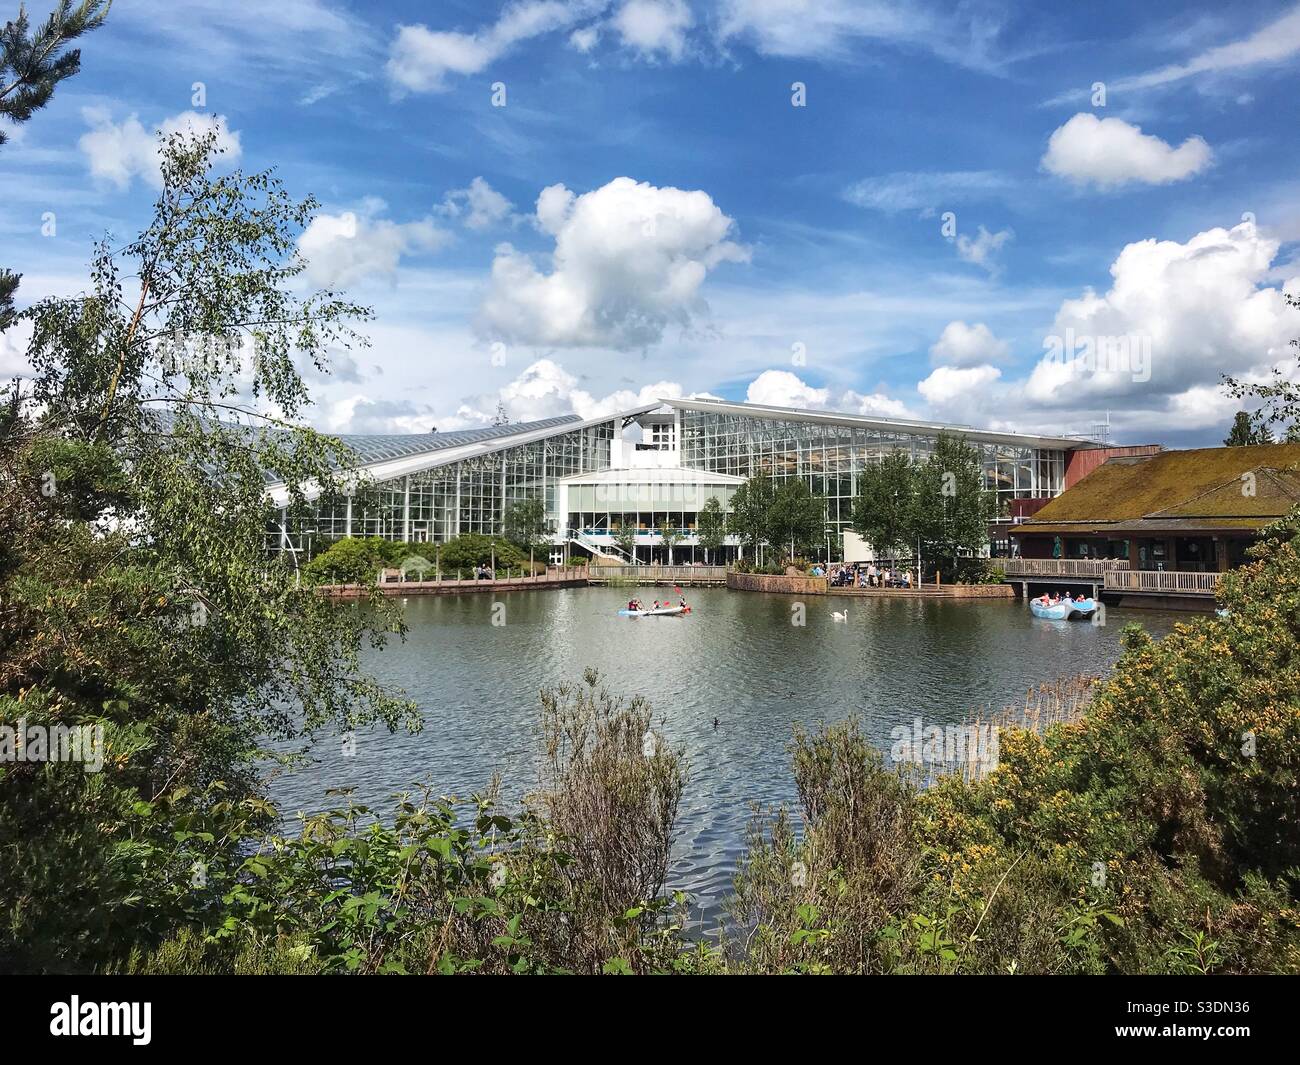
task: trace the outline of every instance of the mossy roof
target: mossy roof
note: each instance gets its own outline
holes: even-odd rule
[[[1119,457],[1106,462],[1016,527],[1016,533],[1084,533],[1141,521],[1149,527],[1159,521],[1178,527],[1254,528],[1267,524],[1291,510],[1300,500],[1300,443],[1235,447],[1223,447],[1161,452],[1149,457]]]

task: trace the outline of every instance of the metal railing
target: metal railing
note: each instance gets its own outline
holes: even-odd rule
[[[1009,577],[1101,577],[1106,573],[1129,570],[1129,563],[1124,559],[1046,559],[1010,558],[991,560]]]
[[[1142,594],[1165,594],[1214,596],[1220,576],[1217,572],[1183,571],[1127,570],[1106,572],[1104,580],[1104,589],[1108,591]]]

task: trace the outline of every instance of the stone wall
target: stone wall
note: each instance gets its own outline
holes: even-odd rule
[[[794,576],[784,576],[744,573],[728,570],[726,575],[727,587],[734,590],[754,591],[801,595],[823,595],[827,593],[828,582],[826,577]]]

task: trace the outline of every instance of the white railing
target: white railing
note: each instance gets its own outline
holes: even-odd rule
[[[1214,595],[1221,574],[1215,572],[1185,571],[1128,570],[1107,572],[1104,581],[1105,590],[1110,591],[1145,594]]]
[[[991,560],[1009,577],[1100,577],[1107,573],[1128,570],[1129,562],[1121,559],[1044,559],[1013,558]]]
[[[614,542],[603,544],[598,543],[589,537],[585,532],[577,531],[572,533],[570,538],[572,542],[577,544],[592,553],[593,557],[599,556],[628,562],[632,561],[627,553],[621,546]]]

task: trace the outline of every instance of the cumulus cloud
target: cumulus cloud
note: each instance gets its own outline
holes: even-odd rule
[[[427,433],[436,427],[441,428],[429,405],[405,400],[376,399],[363,394],[356,394],[332,402],[325,411],[325,431],[337,434],[392,434]]]
[[[165,119],[154,131],[147,131],[134,113],[120,123],[115,123],[108,108],[95,107],[82,109],[82,116],[91,129],[78,140],[79,148],[86,158],[91,174],[96,180],[110,182],[121,190],[126,190],[137,176],[156,189],[162,187],[158,134],[166,138],[178,132],[192,136],[213,131],[224,162],[232,162],[238,159],[242,150],[240,134],[229,129],[225,116],[186,111]]]
[[[933,363],[955,366],[968,366],[999,361],[1007,357],[1010,349],[1006,342],[997,338],[985,323],[968,324],[960,320],[954,320],[946,325],[937,342],[929,349]]]
[[[1293,278],[1281,288],[1265,286],[1280,243],[1243,222],[1231,229],[1215,228],[1197,234],[1185,243],[1148,239],[1126,245],[1111,267],[1112,287],[1102,295],[1091,290],[1061,304],[1044,346],[1047,353],[1035,366],[1025,386],[1028,400],[1045,404],[1083,403],[1116,397],[1173,396],[1200,387],[1216,387],[1222,374],[1262,373],[1287,357],[1289,342],[1300,330],[1300,314],[1286,303],[1283,291],[1300,291],[1300,278]]]
[[[881,393],[862,394],[852,390],[836,393],[828,388],[817,388],[809,385],[792,372],[783,370],[768,370],[761,373],[748,387],[745,401],[763,405],[804,409],[830,410],[846,413],[894,418],[908,418],[912,416],[904,404]]]
[[[535,216],[538,227],[556,240],[549,273],[539,268],[532,258],[506,243],[498,247],[478,323],[480,334],[493,339],[552,346],[604,346],[625,349],[657,342],[669,324],[686,325],[706,307],[699,290],[709,271],[725,261],[747,262],[748,250],[729,239],[734,224],[705,192],[656,187],[623,176],[594,191],[577,196],[561,184],[546,188],[538,197]]]
[[[448,75],[471,75],[479,73],[525,40],[572,27],[599,12],[606,6],[605,0],[522,0],[506,6],[496,22],[475,33],[432,30],[422,24],[400,26],[391,47],[387,67],[388,78],[399,91],[422,92],[446,91]]]
[[[1177,149],[1158,137],[1143,133],[1140,128],[1115,117],[1100,119],[1091,113],[1081,111],[1053,132],[1040,164],[1049,172],[1078,184],[1091,184],[1102,190],[1117,188],[1130,183],[1161,185],[1181,181],[1202,171],[1211,164],[1213,153],[1203,138],[1191,135]]]
[[[685,52],[687,31],[692,24],[691,11],[683,0],[625,0],[611,20],[613,27],[619,34],[624,45],[646,55],[664,55],[673,60],[679,60]]]
[[[968,407],[976,394],[987,390],[990,385],[1001,377],[1001,371],[996,367],[989,365],[966,367],[940,366],[917,385],[917,390],[931,406],[941,412]]]
[[[1014,237],[1013,230],[1006,229],[993,233],[980,224],[974,238],[963,233],[957,236],[956,247],[958,255],[963,261],[977,265],[993,273],[998,267],[996,256],[1000,249]]]
[[[579,379],[553,360],[539,359],[527,367],[514,379],[496,392],[467,398],[450,418],[444,418],[439,428],[448,429],[474,427],[491,424],[500,405],[512,421],[522,422],[573,414],[583,418],[591,418],[654,403],[663,398],[682,398],[686,393],[677,382],[662,381],[636,389],[619,389],[599,397],[579,387]]]
[[[468,187],[447,193],[442,210],[451,217],[460,219],[467,228],[474,230],[487,229],[512,217],[513,206],[509,199],[491,187],[482,176],[474,177]]]
[[[347,211],[339,214],[321,213],[315,216],[299,238],[298,250],[307,262],[306,277],[316,285],[329,288],[345,287],[371,277],[394,277],[402,256],[415,252],[435,250],[446,242],[449,236],[429,218],[400,224],[378,216],[384,206],[381,201],[367,200],[360,212]]]

